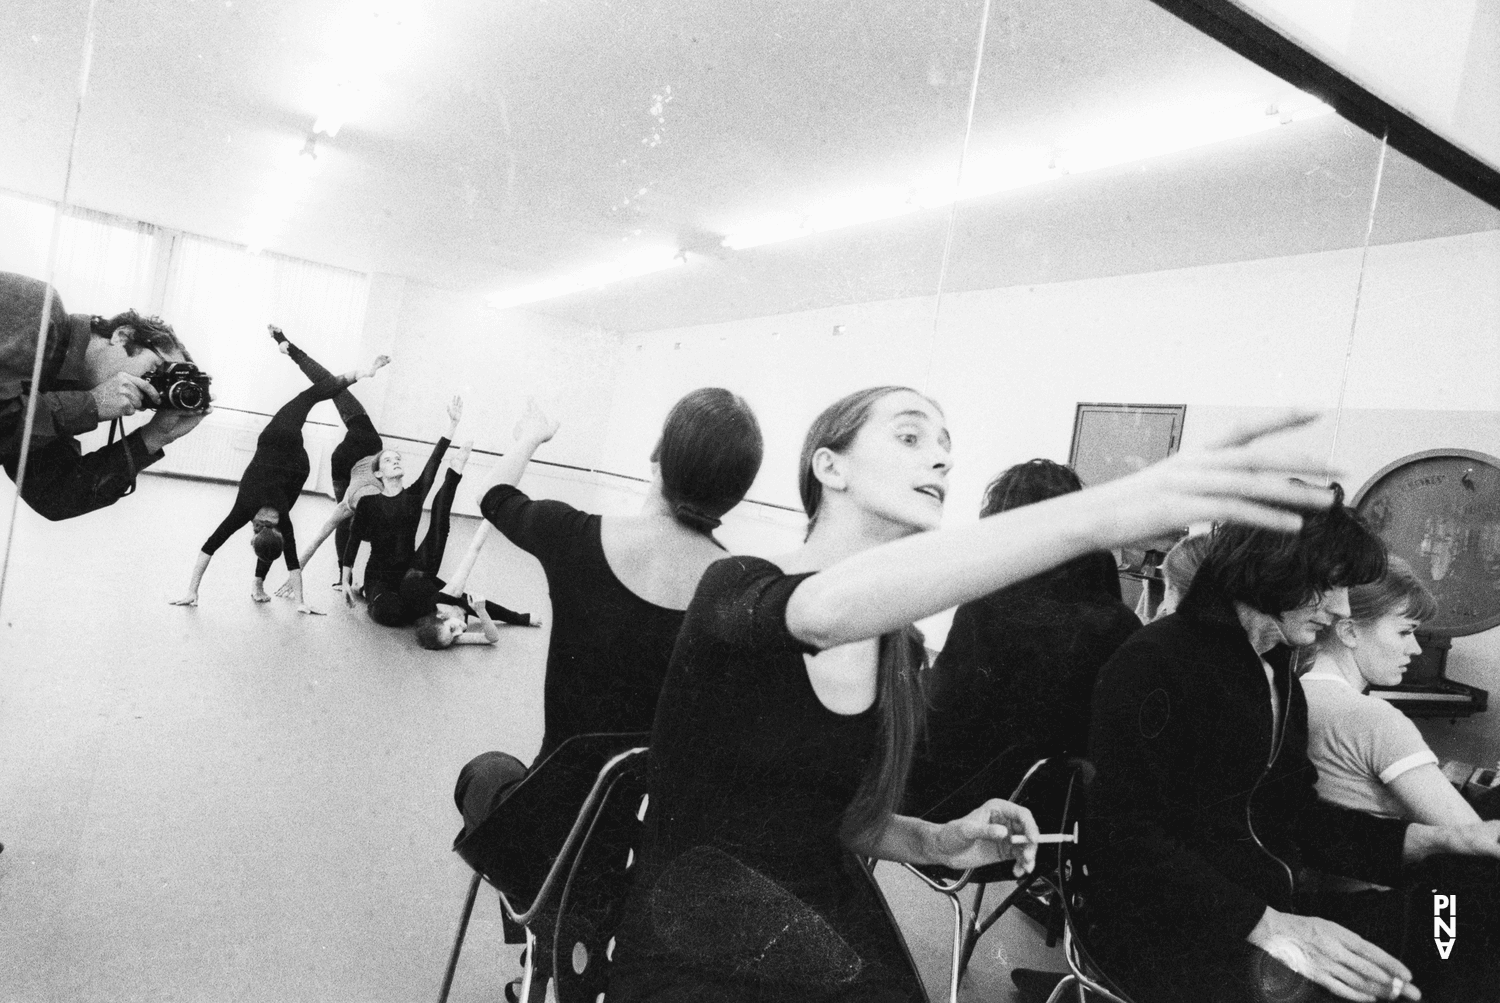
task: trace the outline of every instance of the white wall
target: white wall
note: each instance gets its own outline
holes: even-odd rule
[[[852,389],[890,381],[926,388],[943,404],[954,435],[956,463],[948,518],[974,519],[984,483],[1002,468],[1035,456],[1067,460],[1076,403],[1088,401],[1187,404],[1184,445],[1203,442],[1274,408],[1296,405],[1333,410],[1344,396],[1342,421],[1326,420],[1301,435],[1311,450],[1333,455],[1351,492],[1382,465],[1416,450],[1452,446],[1500,453],[1500,231],[1370,248],[1355,326],[1360,250],[1343,251],[1047,285],[945,295],[934,342],[932,298],[864,304],[625,337],[603,467],[639,473],[664,412],[679,395],[699,385],[724,385],[754,405],[767,439],[766,462],[750,497],[796,507],[795,468],[801,435],[819,409]],[[1498,711],[1432,736],[1441,753],[1457,754],[1488,742],[1487,759],[1500,755],[1500,630],[1456,642],[1451,675],[1493,690]],[[795,544],[799,519],[742,527],[744,505],[725,522],[752,553],[770,553]],[[943,617],[924,624],[934,645],[946,634]]]

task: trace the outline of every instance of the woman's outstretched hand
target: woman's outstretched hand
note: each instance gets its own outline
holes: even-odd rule
[[[447,412],[451,423],[455,426],[460,422],[463,412],[463,402],[460,396],[455,395],[450,402],[447,408]]]
[[[1015,860],[1014,872],[1018,877],[1031,871],[1035,865],[1039,832],[1031,812],[1022,806],[1000,799],[993,799],[963,817],[938,826],[931,837],[929,847],[934,863],[960,870],[994,863],[1005,860]],[[1011,840],[1017,836],[1026,838],[1018,843]]]
[[[549,418],[539,407],[534,398],[529,398],[526,410],[515,426],[513,437],[518,442],[541,444],[550,440],[556,433],[560,427],[558,422]]]
[[[1079,496],[1080,502],[1092,493],[1100,524],[1099,541],[1102,550],[1174,531],[1194,523],[1211,522],[1241,523],[1286,532],[1297,532],[1303,523],[1300,512],[1326,509],[1334,502],[1333,490],[1292,480],[1297,477],[1324,479],[1331,474],[1327,463],[1276,440],[1277,434],[1304,426],[1318,419],[1316,413],[1288,412],[1244,427],[1219,442],[1203,448],[1183,451],[1132,475],[1111,481]]]

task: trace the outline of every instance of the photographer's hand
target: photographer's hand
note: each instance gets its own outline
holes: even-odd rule
[[[101,383],[90,392],[95,400],[99,421],[108,421],[133,414],[141,407],[143,400],[148,398],[154,402],[160,399],[155,389],[145,380],[129,373],[120,372]]]
[[[197,427],[213,409],[193,412],[170,409],[157,410],[141,430],[142,444],[152,453],[157,452],[168,444],[184,436]]]

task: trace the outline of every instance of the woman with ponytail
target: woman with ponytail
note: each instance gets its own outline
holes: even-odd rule
[[[741,501],[760,470],[763,437],[754,414],[744,400],[722,388],[701,388],[686,395],[670,410],[651,458],[654,476],[638,515],[599,517],[555,500],[533,500],[516,488],[534,452],[559,429],[532,402],[515,429],[515,445],[497,465],[491,488],[481,492],[481,513],[509,540],[538,559],[547,578],[553,609],[544,691],[545,731],[537,762],[570,737],[587,733],[649,732],[670,655],[689,602],[705,569],[727,553],[712,535],[722,516]],[[471,830],[498,806],[510,786],[527,770],[513,755],[490,751],[469,762],[461,773],[454,796],[465,822],[460,848]]]
[[[648,832],[615,955],[608,997],[611,1001],[918,1001],[923,991],[859,857],[966,867],[1013,859],[1018,874],[1034,866],[1036,826],[1027,810],[998,799],[943,825],[897,814],[923,716],[918,687],[923,658],[913,622],[1082,556],[1198,521],[1224,518],[1283,528],[1301,524],[1290,508],[1327,507],[1331,492],[1290,481],[1287,474],[1320,469],[1254,441],[1262,434],[1309,421],[1305,415],[1273,422],[1215,449],[1180,454],[1139,474],[939,532],[951,458],[943,413],[934,401],[908,388],[878,387],[848,396],[822,412],[805,438],[799,488],[811,524],[804,546],[775,560],[729,557],[708,569],[689,608],[659,701],[652,735]]]

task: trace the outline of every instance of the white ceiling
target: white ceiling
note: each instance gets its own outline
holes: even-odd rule
[[[765,248],[722,252],[718,238],[744,221],[873,184],[904,184],[932,172],[955,171],[962,148],[981,0],[807,0],[799,2],[668,0],[457,0],[417,5],[390,51],[362,61],[369,97],[334,139],[320,141],[322,169],[272,250],[363,271],[390,272],[466,293],[488,291],[604,261],[644,242],[688,248],[687,267],[536,305],[535,309],[621,331],[636,331],[932,292],[937,286],[951,212],[937,209]],[[240,244],[278,156],[303,141],[318,111],[315,85],[337,62],[361,4],[323,0],[115,0],[97,4],[90,82],[80,121],[69,196],[76,204]],[[1331,116],[1139,164],[1083,175],[959,205],[944,288],[965,289],[1050,281],[1356,246],[1363,240],[1379,145]],[[1275,104],[1287,86],[1143,0],[994,1],[970,155],[1019,146],[1051,147],[1068,135],[1207,95]],[[62,193],[88,5],[84,0],[9,0],[0,11],[0,188],[57,199]],[[1375,240],[1406,240],[1500,227],[1500,215],[1398,155],[1387,164]]]

